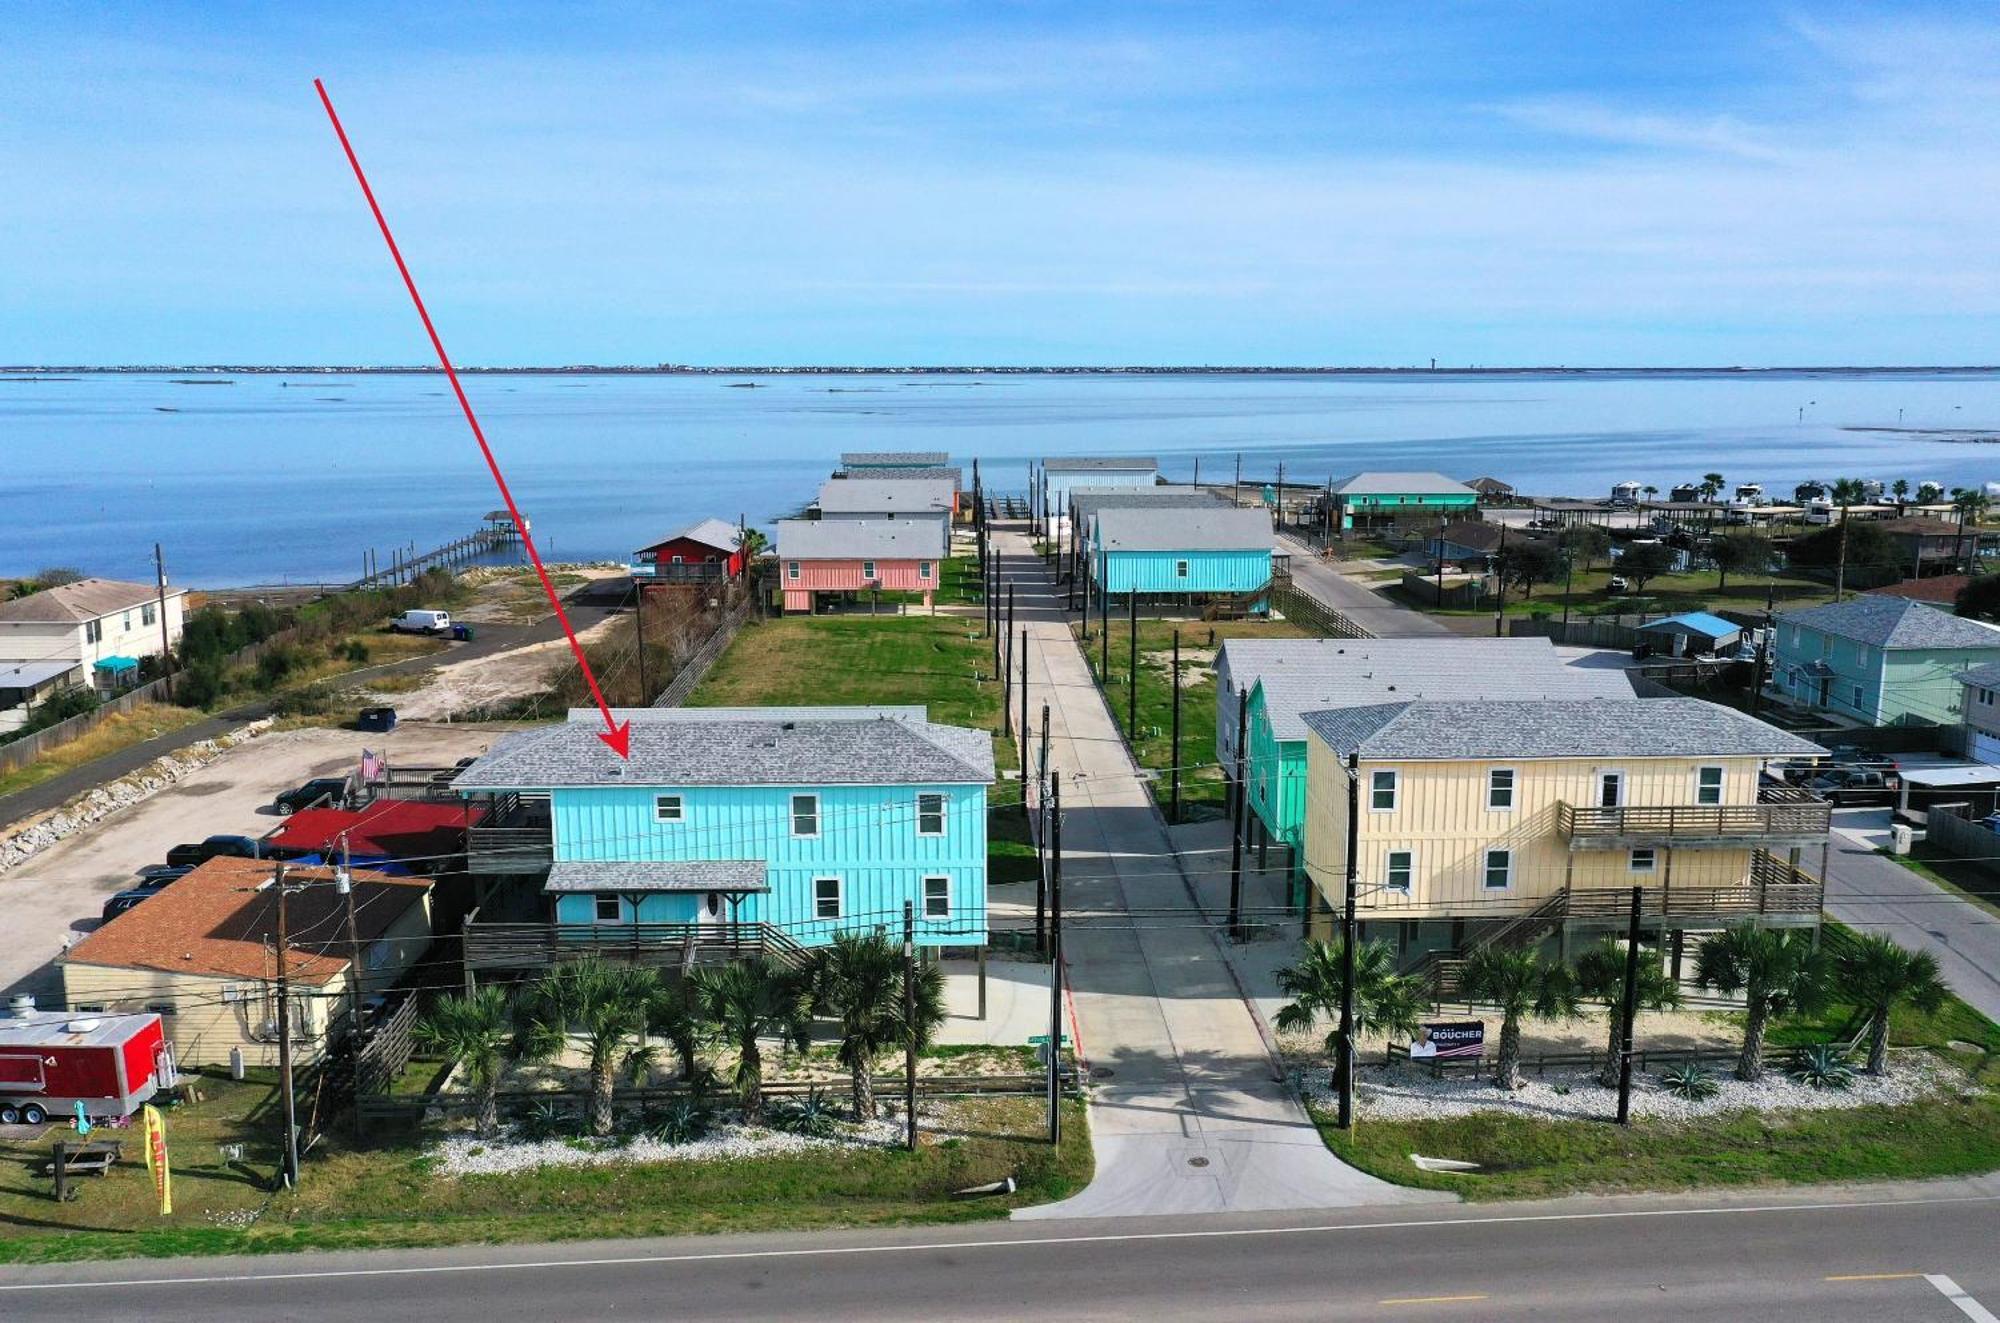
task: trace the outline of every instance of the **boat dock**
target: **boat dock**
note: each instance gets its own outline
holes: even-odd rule
[[[463,565],[519,544],[522,536],[506,511],[500,510],[485,514],[482,526],[467,535],[422,552],[415,551],[414,545],[392,549],[388,565],[381,565],[378,551],[371,549],[363,553],[363,576],[344,585],[343,590],[350,591],[408,583],[429,569]]]

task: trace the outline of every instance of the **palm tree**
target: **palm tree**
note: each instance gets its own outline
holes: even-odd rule
[[[1890,490],[1896,503],[1898,514],[1901,515],[1911,490],[1909,482],[1905,479],[1899,477],[1891,485]]]
[[[1395,953],[1387,942],[1367,941],[1355,947],[1354,1028],[1356,1038],[1372,1033],[1413,1038],[1431,1001],[1419,979],[1395,972]],[[1316,939],[1307,941],[1298,963],[1277,972],[1278,987],[1292,1000],[1277,1011],[1275,1026],[1283,1032],[1309,1032],[1322,1020],[1330,1025],[1324,1044],[1336,1061],[1335,1078],[1339,1082],[1348,1066],[1348,1054],[1342,1054],[1338,1028],[1342,1001],[1342,946]]]
[[[617,1069],[643,1067],[649,1060],[649,1051],[641,1041],[647,1027],[649,1009],[659,989],[655,971],[637,966],[613,966],[594,956],[556,966],[550,974],[528,988],[517,1005],[516,1054],[527,1060],[549,1060],[559,1055],[572,1033],[584,1038],[591,1086],[591,1130],[598,1136],[608,1135],[613,1127],[613,1106]]]
[[[648,1007],[646,1033],[663,1038],[674,1052],[681,1078],[692,1083],[700,1069],[699,1053],[712,1028],[704,1016],[693,984],[685,978],[670,984],[661,984]]]
[[[1743,993],[1746,1004],[1745,1033],[1735,1074],[1739,1079],[1752,1083],[1762,1078],[1764,1040],[1771,1017],[1796,1013],[1810,1015],[1824,1009],[1829,1002],[1830,962],[1824,954],[1814,950],[1808,934],[1745,926],[1732,929],[1704,941],[1697,961],[1696,984],[1730,996]]]
[[[1619,1081],[1622,1040],[1622,1015],[1627,957],[1622,946],[1609,942],[1582,955],[1576,963],[1576,979],[1582,995],[1603,999],[1611,1009],[1606,1063],[1599,1076],[1599,1083],[1605,1087],[1615,1087]],[[1662,970],[1656,954],[1641,949],[1635,1003],[1639,1010],[1663,1011],[1677,1008],[1681,1002],[1680,986]]]
[[[704,1017],[715,1026],[719,1036],[737,1050],[738,1058],[733,1080],[746,1117],[755,1121],[762,1110],[763,1057],[759,1040],[777,1034],[796,1041],[803,1025],[809,1024],[809,1000],[798,976],[763,957],[697,972],[692,976],[694,995]]]
[[[1965,551],[1964,546],[1968,525],[1976,525],[1982,521],[1992,502],[1981,488],[1954,488],[1951,493],[1952,503],[1958,516],[1959,529],[1955,544],[1954,557],[1960,564],[1960,569],[1964,568]],[[1976,556],[1977,546],[1975,542],[1974,552]]]
[[[1648,484],[1642,488],[1642,492],[1648,502],[1651,502],[1657,498],[1659,489],[1656,485]]]
[[[463,996],[445,998],[435,1003],[413,1028],[413,1039],[423,1050],[459,1060],[470,1075],[477,1098],[476,1129],[481,1139],[491,1139],[498,1133],[497,1089],[511,1032],[511,1019],[506,995],[500,987],[488,986]]]
[[[1866,493],[1865,488],[1861,480],[1849,477],[1836,479],[1831,486],[1830,495],[1833,503],[1845,511],[1847,507],[1864,502]]]
[[[767,536],[758,529],[745,526],[740,530],[736,545],[743,555],[746,562],[756,560],[769,545]]]
[[[842,933],[818,953],[813,972],[813,998],[816,1009],[835,1020],[839,1031],[838,1060],[850,1072],[853,1113],[857,1120],[873,1119],[876,1109],[871,1072],[881,1053],[914,1039],[916,1050],[924,1050],[945,1018],[944,977],[937,965],[918,965],[914,982],[915,1019],[905,1020],[905,963],[898,946],[879,934]]]
[[[1705,498],[1710,501],[1715,500],[1725,487],[1724,475],[1718,472],[1711,472],[1703,475],[1700,486]]]
[[[1490,948],[1477,949],[1466,963],[1461,982],[1466,999],[1498,1007],[1503,1017],[1496,1069],[1496,1085],[1507,1090],[1518,1089],[1521,1084],[1519,1063],[1521,1022],[1524,1016],[1551,1021],[1575,1018],[1580,1009],[1575,975],[1567,965],[1546,960],[1534,951]]]
[[[1883,935],[1859,936],[1838,958],[1836,964],[1840,995],[1865,1010],[1869,1017],[1869,1049],[1866,1073],[1878,1076],[1886,1074],[1889,1021],[1895,1006],[1906,1003],[1924,1012],[1934,1012],[1943,1005],[1948,995],[1935,958],[1928,952],[1909,952]]]

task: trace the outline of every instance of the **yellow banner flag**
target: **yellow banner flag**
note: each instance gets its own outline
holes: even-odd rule
[[[166,1141],[164,1120],[158,1109],[149,1104],[144,1106],[142,1114],[145,1138],[145,1157],[148,1170],[152,1173],[160,1203],[160,1214],[164,1216],[172,1213],[171,1179]]]

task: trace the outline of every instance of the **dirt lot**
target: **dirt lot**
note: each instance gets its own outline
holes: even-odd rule
[[[436,721],[453,714],[495,705],[545,688],[552,672],[570,660],[572,653],[566,640],[556,639],[465,661],[447,663],[426,674],[424,683],[412,690],[382,692],[379,701],[394,705],[404,720]],[[610,617],[579,631],[579,639],[588,645],[613,628],[617,617]]]
[[[96,927],[104,899],[131,884],[138,867],[161,861],[172,845],[219,833],[265,834],[279,822],[269,802],[278,792],[313,776],[341,773],[356,767],[363,745],[385,753],[393,764],[444,765],[483,751],[506,726],[436,726],[406,723],[390,736],[368,735],[348,730],[314,729],[273,733],[236,748],[186,778],[0,876],[0,906],[6,939],[0,946],[0,991],[30,991],[47,1000],[56,992],[51,962],[73,938]]]

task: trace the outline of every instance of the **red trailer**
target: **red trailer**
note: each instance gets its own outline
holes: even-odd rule
[[[173,1059],[158,1013],[96,1014],[32,1011],[0,1018],[0,1124],[40,1124],[52,1115],[72,1113],[80,1101],[86,1115],[95,1118],[127,1117],[176,1077]]]

